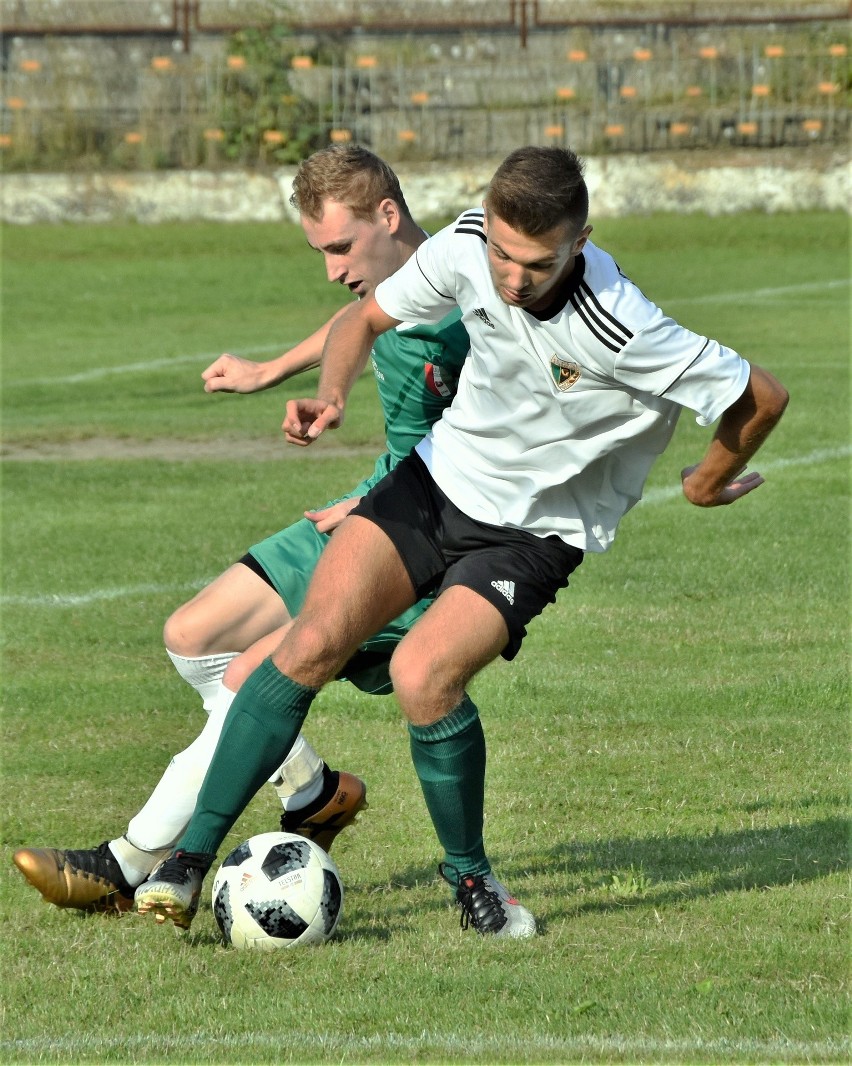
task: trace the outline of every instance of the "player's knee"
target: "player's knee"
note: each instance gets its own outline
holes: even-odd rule
[[[320,620],[316,623],[300,616],[271,657],[274,664],[283,672],[308,685],[321,686],[336,675],[353,653],[343,636],[335,633]]]
[[[412,722],[419,723],[424,716],[428,719],[436,717],[436,708],[445,707],[458,687],[455,681],[442,666],[441,662],[431,657],[412,644],[407,646],[403,641],[397,648],[391,660],[389,669],[394,691],[403,711]]]
[[[194,657],[207,654],[209,650],[197,623],[191,604],[184,604],[171,615],[164,624],[163,633],[164,643],[167,649],[177,655],[188,657]]]

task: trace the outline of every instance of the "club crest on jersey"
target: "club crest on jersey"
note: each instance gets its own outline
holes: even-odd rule
[[[575,362],[568,360],[562,359],[554,353],[551,358],[551,372],[555,383],[559,391],[566,391],[572,387],[579,379],[581,375],[581,367]]]
[[[446,381],[440,367],[430,363],[425,363],[424,368],[427,388],[433,394],[447,399],[453,395],[453,391],[450,383]]]

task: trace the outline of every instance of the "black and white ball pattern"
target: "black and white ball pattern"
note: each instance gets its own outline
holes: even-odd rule
[[[225,941],[236,947],[269,950],[328,941],[336,929],[342,913],[343,887],[338,869],[327,853],[311,840],[292,834],[276,832],[257,835],[242,843],[225,858],[215,877],[212,892],[213,912]]]

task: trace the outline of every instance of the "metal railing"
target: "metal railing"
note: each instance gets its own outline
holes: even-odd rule
[[[182,40],[185,52],[190,50],[194,35],[230,33],[239,28],[281,20],[297,32],[357,32],[389,33],[458,31],[468,29],[518,31],[522,45],[535,30],[597,25],[706,25],[844,20],[850,18],[849,0],[703,0],[358,0],[357,5],[350,0],[62,0],[0,0],[0,32],[3,36],[132,35],[169,36]]]

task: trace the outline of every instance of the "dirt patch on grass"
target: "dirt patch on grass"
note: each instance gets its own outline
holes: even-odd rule
[[[303,449],[287,444],[282,436],[253,439],[237,438],[218,438],[214,440],[183,440],[171,438],[146,439],[98,437],[67,441],[32,441],[0,444],[0,458],[4,461],[80,461],[109,459],[114,460],[156,460],[170,462],[201,461],[267,461],[310,460],[346,456],[378,456],[382,446],[360,445],[345,447],[322,444]]]

